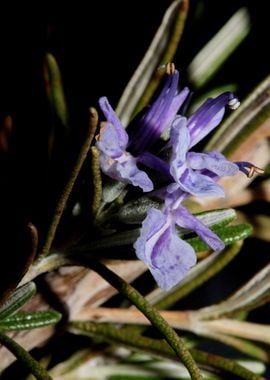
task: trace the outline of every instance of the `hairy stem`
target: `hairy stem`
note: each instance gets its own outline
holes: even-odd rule
[[[49,254],[50,249],[54,239],[56,232],[58,226],[60,221],[68,199],[75,183],[79,173],[87,155],[94,137],[97,125],[98,119],[97,111],[93,108],[90,108],[90,119],[88,133],[86,139],[82,146],[77,160],[73,168],[69,179],[57,204],[53,218],[50,226],[48,232],[42,251],[39,257],[41,259]]]
[[[141,336],[139,334],[123,329],[115,328],[114,326],[106,324],[96,324],[91,322],[75,321],[70,322],[70,330],[76,333],[82,333],[112,343],[121,344],[133,350],[137,349],[175,361],[177,360],[175,353],[164,341]],[[250,380],[262,380],[263,378],[231,360],[220,356],[197,350],[191,349],[191,353],[198,363],[208,368],[210,366],[237,376],[243,379]]]
[[[51,376],[48,373],[27,351],[12,339],[6,335],[0,332],[0,343],[5,346],[8,350],[12,352],[15,357],[22,362],[29,371],[35,376],[37,380],[52,380]]]
[[[101,263],[97,262],[91,262],[90,267],[100,275],[138,308],[147,318],[156,329],[160,332],[190,373],[191,379],[196,380],[202,380],[202,375],[192,356],[179,336],[161,316],[156,309],[152,307],[138,291]]]
[[[97,148],[92,146],[91,150],[92,158],[92,172],[93,190],[92,211],[92,215],[95,217],[100,207],[102,195],[102,183],[100,167],[99,162],[99,152]]]

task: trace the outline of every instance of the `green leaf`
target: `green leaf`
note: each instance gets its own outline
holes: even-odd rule
[[[85,355],[83,362],[79,358],[79,363],[76,363],[76,367],[69,368],[70,362],[72,358],[55,366],[50,371],[51,376],[60,380],[76,379],[77,380],[89,379],[89,374],[91,371],[91,379],[99,379],[114,380],[118,379],[127,380],[148,380],[183,379],[189,378],[187,372],[180,363],[173,363],[171,360],[156,358],[148,354],[140,354],[137,360],[133,360],[133,355],[129,355],[124,358],[117,354],[117,349],[110,352],[108,360],[104,352],[100,363],[93,365],[97,358],[92,356],[90,350],[83,353]],[[205,372],[204,373],[204,380],[216,380],[220,378]],[[75,353],[73,363],[76,362],[76,355]],[[110,357],[114,358],[113,362],[111,361]],[[83,354],[79,352],[80,356]]]
[[[127,203],[118,211],[116,215],[116,219],[124,223],[129,224],[139,224],[145,219],[148,209],[152,207],[156,208],[160,208],[160,202],[151,199],[148,197],[144,196],[137,199],[131,201]],[[197,213],[196,216],[201,222],[210,227],[215,225],[218,226],[223,226],[228,224],[236,218],[236,214],[235,210],[231,209],[217,209],[219,210],[214,210]],[[182,232],[187,230],[181,229]]]
[[[188,68],[190,80],[194,86],[198,88],[202,86],[211,79],[211,78],[245,38],[248,34],[250,30],[250,18],[246,8],[240,8],[228,21],[220,30],[203,48],[193,59]]]
[[[256,308],[266,303],[270,298],[270,264],[268,264],[235,293],[233,293],[231,297],[220,303],[206,308],[200,309],[198,313],[201,319],[214,319],[226,316],[234,315],[242,311],[248,311]]]
[[[232,209],[221,209],[217,210],[209,211],[196,214],[196,217],[206,225],[211,228],[217,229],[217,233],[220,233],[221,239],[225,239],[224,241],[226,245],[230,244],[249,235],[251,229],[249,225],[243,225],[237,229],[235,226],[227,231],[224,227],[236,218],[236,212]],[[128,245],[132,245],[138,237],[140,232],[139,228],[134,229],[122,232],[116,233],[110,236],[105,236],[107,237],[90,243],[75,250],[81,253]],[[196,251],[206,250],[207,245],[200,240],[200,238],[192,238],[187,241],[193,246]],[[133,212],[130,205],[127,209],[123,208],[125,212],[121,214],[126,216],[130,220],[134,221],[136,217],[134,213],[135,209],[133,206]],[[149,207],[149,202],[143,201],[139,208],[138,214],[142,217]],[[191,232],[182,228],[178,228],[178,232],[181,237]],[[134,206],[134,202],[130,204]]]
[[[21,307],[34,295],[36,291],[36,287],[34,282],[28,282],[15,290],[15,291],[10,298],[8,298],[0,308],[0,322],[4,319],[9,316],[15,312]]]
[[[35,328],[42,327],[59,322],[62,316],[59,312],[52,310],[48,310],[44,311],[22,312],[17,313],[13,316],[9,317],[4,320],[0,321],[0,330],[3,331],[26,330]]]
[[[231,245],[235,242],[242,240],[249,236],[252,232],[252,228],[251,225],[247,224],[241,224],[233,226],[229,226],[225,228],[221,227],[217,228],[213,228],[213,230],[220,238],[224,243],[226,245],[224,246]],[[186,241],[190,244],[191,244],[195,251],[197,252],[209,250],[209,246],[198,237],[194,237],[196,238],[187,239]]]
[[[206,211],[199,213],[196,214],[196,217],[204,224],[209,227],[214,227],[216,228],[223,227],[232,222],[236,217],[236,213],[234,209],[218,209],[216,210]]]
[[[270,100],[269,96],[270,84],[270,75],[257,86],[236,111],[232,113],[230,117],[221,126],[207,145],[205,150],[215,150],[223,152],[227,156],[231,156],[237,150],[242,157],[254,147],[260,140],[269,135],[269,129],[268,124],[265,123],[270,116]],[[248,138],[252,139],[251,143],[244,149],[244,143]]]
[[[39,261],[49,254],[50,254],[50,249],[52,245],[56,232],[58,226],[60,222],[62,217],[68,200],[84,163],[86,159],[96,132],[98,121],[98,113],[92,106],[89,110],[89,123],[86,135],[82,143],[76,159],[73,166],[69,177],[65,185],[59,198],[50,224],[47,233],[41,252],[39,255]]]
[[[244,354],[254,358],[260,361],[261,362],[265,362],[265,363],[269,362],[269,355],[267,351],[267,348],[264,349],[257,344],[254,343],[246,339],[239,338],[231,335],[222,334],[221,332],[215,332],[211,330],[204,334],[204,335],[211,339],[215,340],[235,349]]]
[[[85,321],[70,321],[69,328],[71,332],[98,338],[113,344],[128,347],[133,350],[138,350],[146,352],[152,355],[157,355],[160,357],[169,358],[170,360],[179,362],[171,348],[167,345],[165,341],[160,339],[152,339],[124,329],[108,324],[97,324]],[[203,366],[205,366],[211,371],[221,373],[222,379],[236,376],[242,379],[259,380],[263,379],[259,376],[255,375],[254,373],[238,364],[233,360],[206,352],[200,351],[195,349],[191,349],[191,352],[195,360]]]
[[[116,219],[126,224],[138,224],[142,222],[146,216],[148,209],[152,207],[156,208],[160,208],[160,203],[157,201],[155,201],[146,196],[144,196],[137,199],[131,201],[127,203],[118,211],[116,215]]]
[[[47,95],[50,102],[53,110],[57,116],[61,121],[63,126],[67,127],[68,121],[68,114],[65,97],[63,89],[61,75],[59,67],[56,60],[52,54],[48,53],[45,58],[45,76]]]
[[[122,193],[126,186],[127,185],[123,183],[109,178],[106,178],[106,182],[104,183],[102,195],[102,200],[104,204],[113,202],[118,196]]]
[[[51,376],[50,376],[44,368],[21,346],[11,338],[7,335],[3,334],[0,330],[0,344],[4,346],[23,364],[26,369],[30,371],[30,373],[34,375],[37,380],[52,380]]]
[[[131,117],[148,103],[153,93],[157,87],[161,79],[161,72],[156,73],[156,70],[159,65],[170,62],[172,60],[178,46],[184,27],[188,9],[188,0],[176,0],[171,3],[164,16],[160,26],[155,35],[145,55],[125,89],[117,107],[116,111],[124,125],[127,125]]]

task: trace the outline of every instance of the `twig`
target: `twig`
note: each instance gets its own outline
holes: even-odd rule
[[[92,147],[91,149],[92,159],[92,173],[93,189],[92,210],[92,215],[95,217],[99,208],[101,203],[102,193],[102,183],[100,167],[99,162],[99,152],[96,147]]]
[[[139,311],[133,308],[126,309],[118,308],[107,308],[103,307],[97,308],[93,308],[86,305],[79,313],[75,318],[79,320],[92,321],[102,323],[112,323],[144,325],[148,325],[149,321],[146,316]],[[173,327],[190,330],[193,328],[191,327],[192,321],[189,319],[192,313],[185,311],[184,312],[178,311],[160,311],[160,315]]]
[[[98,116],[97,112],[94,108],[90,108],[90,119],[88,133],[85,141],[82,146],[77,160],[71,173],[71,175],[65,187],[56,207],[56,209],[50,226],[48,232],[43,248],[39,257],[39,261],[40,260],[49,254],[50,249],[55,236],[56,231],[60,221],[68,199],[86,157],[89,150],[94,137],[98,121]]]
[[[156,309],[151,306],[140,293],[116,274],[101,263],[92,261],[93,262],[87,264],[88,266],[99,274],[137,307],[147,318],[156,329],[160,332],[176,354],[181,360],[189,372],[192,380],[202,380],[202,376],[193,358],[182,340],[170,326],[161,316]]]
[[[270,326],[243,321],[238,321],[230,319],[221,319],[210,321],[201,321],[199,316],[196,312],[188,311],[172,311],[162,310],[160,312],[160,316],[165,319],[170,326],[178,329],[185,330],[208,336],[214,333],[219,333],[259,341],[270,344]],[[80,312],[76,318],[80,320],[85,320],[103,323],[113,323],[137,325],[148,325],[149,321],[145,315],[138,310],[131,308],[127,309],[115,308],[92,308],[86,305]]]
[[[51,376],[48,373],[27,351],[12,339],[6,335],[0,332],[0,343],[5,346],[8,350],[12,352],[17,359],[21,361],[30,372],[35,376],[37,380],[52,380]]]
[[[68,256],[60,253],[55,253],[43,258],[32,264],[27,272],[20,282],[20,286],[34,279],[38,276],[44,273],[53,271],[63,266],[66,266],[71,265],[72,261],[70,260]]]
[[[227,334],[230,335],[248,339],[253,340],[260,341],[266,344],[270,344],[270,326],[266,325],[258,324],[250,322],[233,320],[229,319],[220,319],[216,320],[200,322],[202,328],[202,332],[207,335],[208,331],[215,333]]]

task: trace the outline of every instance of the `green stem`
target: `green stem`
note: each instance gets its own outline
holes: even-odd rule
[[[68,113],[66,101],[62,83],[61,73],[57,62],[55,58],[51,53],[47,53],[45,57],[45,65],[44,69],[46,90],[48,98],[51,104],[53,110],[57,116],[61,121],[64,127],[67,128],[68,122]]]
[[[97,324],[89,322],[73,321],[70,324],[71,331],[77,333],[79,332],[88,335],[103,339],[105,341],[115,344],[121,344],[133,350],[136,349],[142,350],[151,354],[160,356],[174,361],[178,360],[175,355],[175,353],[169,345],[164,341],[141,336],[130,331],[123,329],[115,328],[114,326],[106,324]],[[255,374],[249,370],[229,359],[219,356],[193,349],[191,351],[193,356],[200,364],[209,368],[209,366],[225,371],[246,380],[262,380],[263,378]]]
[[[266,363],[269,363],[269,356],[266,350],[247,340],[223,334],[217,333],[217,334],[208,332],[207,334],[207,338],[210,338],[222,343],[232,348],[234,348],[244,354]]]
[[[85,141],[81,148],[78,158],[71,173],[71,175],[65,187],[56,207],[56,209],[50,226],[48,232],[42,251],[39,257],[41,259],[49,254],[50,249],[58,226],[60,221],[68,199],[72,190],[79,173],[84,162],[86,158],[95,134],[96,129],[98,120],[97,112],[94,108],[90,108],[90,119],[88,133]]]
[[[51,376],[50,376],[44,368],[22,347],[12,339],[6,335],[0,332],[0,343],[5,346],[8,350],[12,352],[15,357],[22,362],[29,371],[35,376],[37,380],[52,380]]]
[[[102,183],[100,167],[99,160],[99,152],[97,148],[92,146],[91,150],[92,158],[92,172],[93,190],[92,211],[92,215],[95,217],[100,207],[102,196]]]
[[[69,258],[68,255],[66,255],[62,253],[53,253],[48,256],[38,260],[32,264],[29,268],[29,269],[21,281],[19,285],[22,285],[28,282],[33,280],[38,276],[44,273],[53,271],[63,266],[67,266],[72,264],[72,262]]]
[[[202,364],[209,365],[222,369],[228,372],[230,372],[246,380],[264,380],[265,378],[258,375],[254,373],[242,366],[231,360],[209,353],[197,350],[192,350],[192,352],[197,361]]]
[[[155,328],[163,335],[165,339],[172,348],[176,354],[181,360],[189,372],[192,380],[202,380],[202,376],[193,358],[182,340],[170,326],[161,316],[156,309],[152,307],[140,293],[116,274],[101,263],[97,262],[93,262],[87,264],[100,275],[130,301],[144,314]]]

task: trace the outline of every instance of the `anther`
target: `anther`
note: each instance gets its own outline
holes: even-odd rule
[[[175,74],[175,64],[173,63],[167,63],[166,68],[166,73],[170,75]]]
[[[247,175],[248,178],[254,177],[252,176],[256,173],[259,174],[263,174],[264,172],[264,170],[260,168],[255,166],[251,166]]]
[[[234,97],[236,98],[231,99],[228,103],[229,108],[232,110],[236,110],[240,105],[240,100],[239,102],[238,98]]]

